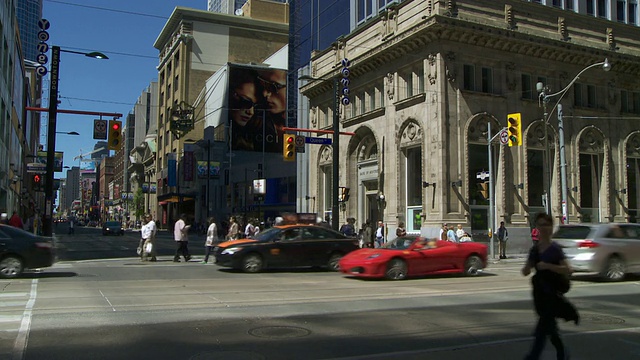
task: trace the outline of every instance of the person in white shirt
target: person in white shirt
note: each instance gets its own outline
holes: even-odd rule
[[[381,247],[384,243],[384,224],[382,221],[378,221],[378,226],[375,232],[376,243],[376,247]]]
[[[245,238],[253,238],[255,230],[255,228],[251,220],[248,220],[244,232]]]
[[[210,217],[208,220],[209,226],[207,230],[207,233],[205,245],[206,251],[204,260],[200,263],[207,264],[212,249],[219,241],[217,232],[217,228],[214,217]]]
[[[154,262],[157,261],[156,256],[155,235],[156,237],[157,227],[150,214],[145,214],[145,224],[141,230],[141,236],[143,241],[142,252],[142,261],[150,261]],[[151,251],[147,251],[149,247]]]
[[[174,255],[173,262],[180,262],[180,254],[184,257],[185,262],[187,262],[192,258],[189,254],[188,247],[188,231],[191,225],[186,225],[185,218],[186,220],[186,214],[181,214],[179,220],[175,222],[174,229],[174,239],[178,245],[178,247]]]

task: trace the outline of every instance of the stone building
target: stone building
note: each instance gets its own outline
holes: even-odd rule
[[[332,47],[312,56],[312,76],[320,80],[302,83],[301,92],[310,99],[310,123],[313,128],[332,129],[334,100],[333,79],[341,75],[342,59],[350,60],[349,104],[339,106],[340,131],[355,132],[355,136],[342,136],[339,151],[339,185],[351,188],[351,197],[338,216],[385,221],[391,239],[399,222],[405,222],[410,233],[435,234],[443,222],[461,224],[480,238],[489,230],[489,203],[482,195],[483,185],[477,174],[489,171],[494,181],[496,222],[505,221],[512,237],[528,238],[531,216],[544,209],[543,196],[550,188],[551,214],[562,220],[560,142],[556,102],[563,106],[568,222],[634,221],[640,201],[640,133],[636,120],[640,110],[639,74],[640,34],[638,27],[524,1],[413,1],[391,5],[334,43]],[[309,164],[310,193],[318,199],[319,216],[331,211],[332,148],[328,147],[311,148]],[[501,146],[497,134],[507,126],[507,114],[521,113],[523,145]],[[549,99],[546,109],[536,88],[539,82],[547,95],[567,91]],[[601,71],[605,58],[612,64],[611,71]],[[550,149],[548,161],[544,155],[547,142]],[[589,67],[578,79],[573,77]],[[495,139],[490,147],[487,138]],[[490,169],[489,148],[492,154]]]

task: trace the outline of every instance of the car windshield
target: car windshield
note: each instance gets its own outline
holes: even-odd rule
[[[397,238],[386,243],[382,246],[383,249],[387,249],[402,250],[409,248],[413,243],[416,239],[417,238],[402,237],[401,238]]]
[[[279,236],[283,229],[274,227],[266,230],[262,231],[257,235],[253,238],[256,240],[259,241],[272,241],[275,239],[279,238]]]

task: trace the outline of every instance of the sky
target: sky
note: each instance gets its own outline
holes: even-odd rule
[[[203,10],[207,9],[207,0],[43,0],[43,17],[50,22],[48,45],[81,52],[99,51],[109,56],[108,60],[95,59],[76,54],[62,52],[59,73],[59,109],[123,113],[122,121],[132,111],[135,103],[142,92],[153,81],[157,80],[158,50],[152,46],[175,7],[180,6]],[[72,159],[80,154],[92,151],[97,140],[93,139],[93,123],[96,116],[65,114],[58,113],[56,132],[79,132],[79,136],[56,134],[56,151],[64,151],[64,166],[78,166],[79,162]],[[45,89],[45,106],[48,106],[49,81],[47,76],[43,85]],[[40,142],[46,144],[46,114],[42,115],[44,125]],[[56,173],[56,178],[65,177],[65,173]]]

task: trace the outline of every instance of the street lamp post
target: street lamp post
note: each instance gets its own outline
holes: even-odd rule
[[[332,197],[331,224],[333,229],[337,231],[339,228],[339,204],[338,200],[339,196],[339,138],[340,134],[339,129],[339,117],[340,95],[339,89],[340,83],[340,77],[336,76],[333,80],[334,105],[333,114],[333,120],[332,159]],[[298,80],[309,80],[322,81],[323,79],[316,78],[309,75],[301,75]]]
[[[47,146],[47,156],[45,186],[45,207],[43,223],[43,232],[44,236],[52,236],[53,219],[54,175],[55,147],[56,124],[57,120],[58,104],[59,71],[60,59],[60,52],[65,52],[84,55],[88,57],[103,59],[108,59],[107,55],[97,52],[87,53],[61,49],[59,46],[51,46],[51,53],[50,86],[48,117]]]
[[[606,57],[604,61],[595,63],[588,66],[581,70],[569,83],[564,89],[552,94],[546,94],[550,89],[540,82],[535,85],[540,94],[540,98],[543,102],[544,110],[544,120],[545,156],[547,163],[546,190],[546,212],[551,215],[551,200],[550,193],[551,189],[550,152],[550,148],[548,138],[548,125],[551,115],[557,107],[558,113],[558,131],[560,154],[562,211],[562,218],[563,222],[568,223],[567,195],[567,183],[565,147],[563,115],[561,101],[571,87],[579,78],[584,72],[592,68],[600,66],[606,72],[610,71],[612,66]],[[556,96],[560,96],[549,114],[547,108],[550,99]]]

